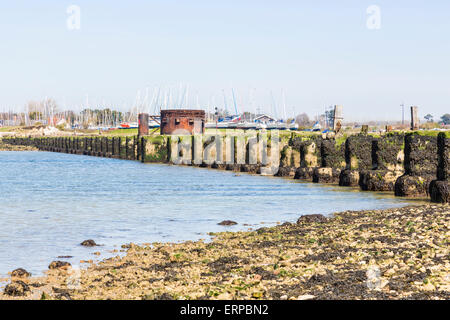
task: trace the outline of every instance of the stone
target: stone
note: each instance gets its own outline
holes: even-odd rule
[[[432,202],[441,203],[450,203],[450,185],[448,181],[433,180],[430,184],[429,189],[430,196]]]
[[[242,172],[244,172],[253,174],[257,174],[260,169],[260,165],[252,164],[243,164],[245,165],[241,165],[240,170]]]
[[[404,160],[405,173],[414,176],[426,176],[430,175],[436,177],[438,165],[438,154],[437,137],[425,136],[414,134],[407,134],[405,139]]]
[[[30,289],[28,285],[22,281],[14,281],[7,285],[4,290],[4,293],[9,296],[25,296],[29,291],[30,293]]]
[[[411,130],[418,130],[419,128],[419,122],[418,111],[418,107],[416,106],[411,106]]]
[[[298,167],[295,172],[294,179],[308,180],[312,180],[313,174],[315,168],[311,167]]]
[[[373,161],[372,157],[373,145],[373,137],[365,135],[355,135],[347,138],[345,145],[345,155],[346,169],[357,170],[369,170],[373,168]]]
[[[338,183],[341,171],[342,170],[329,167],[325,167],[321,168],[315,168],[313,172],[313,177],[312,181],[315,183]]]
[[[339,178],[339,185],[342,186],[358,186],[359,184],[359,180],[360,176],[359,171],[346,169],[341,172]]]
[[[327,221],[328,219],[324,216],[320,214],[312,214],[310,215],[304,215],[300,217],[297,221],[297,224],[306,223],[322,223]]]
[[[372,160],[375,170],[385,170],[403,172],[404,170],[404,152],[405,138],[404,134],[396,134],[392,134],[386,135],[373,141]]]
[[[219,223],[218,224],[218,225],[227,226],[237,225],[237,222],[229,220],[225,220]]]
[[[50,269],[67,269],[72,266],[71,265],[70,263],[63,261],[52,261],[48,267]]]
[[[230,171],[235,171],[239,172],[241,167],[241,165],[239,164],[227,164],[225,170]]]
[[[400,172],[384,170],[366,170],[360,172],[359,184],[362,190],[367,191],[393,191],[395,183],[398,178],[402,173]]]
[[[85,240],[79,244],[83,246],[90,247],[97,246],[96,242],[94,240],[90,239],[89,240]]]
[[[212,170],[213,169],[225,170],[227,166],[226,164],[214,162],[211,166]]]
[[[283,222],[285,223],[281,224],[281,227],[288,227],[293,226],[293,223],[289,222]]]
[[[394,188],[396,196],[415,197],[423,197],[428,196],[430,183],[434,177],[432,176],[418,176],[404,174],[396,180]]]
[[[320,144],[320,156],[321,160],[320,167],[324,168],[328,167],[340,169],[344,168],[346,164],[345,153],[345,143],[338,144],[334,138],[330,140],[323,140]]]
[[[26,270],[22,268],[20,268],[13,270],[11,273],[11,277],[24,278],[30,277],[31,275],[32,274],[26,271]]]
[[[282,177],[294,177],[295,175],[295,169],[292,167],[280,167],[275,175],[275,176]]]

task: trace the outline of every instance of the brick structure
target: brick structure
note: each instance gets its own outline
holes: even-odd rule
[[[138,131],[138,135],[141,136],[148,135],[149,131],[149,115],[146,113],[140,113],[138,116],[138,124],[139,122]]]
[[[161,122],[160,131],[162,135],[181,134],[200,134],[204,133],[205,127],[205,110],[180,110],[176,109],[174,110],[161,110]]]

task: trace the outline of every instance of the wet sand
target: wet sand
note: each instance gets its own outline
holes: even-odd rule
[[[215,234],[211,242],[156,243],[142,246],[131,244],[122,246],[127,251],[125,256],[107,259],[80,271],[65,267],[49,270],[46,276],[41,278],[14,277],[10,280],[14,283],[0,295],[0,299],[450,299],[450,259],[449,255],[450,233],[450,205],[422,205],[382,210],[336,212],[331,219],[320,216],[305,216],[296,223],[287,223],[278,226],[243,232],[223,232]]]

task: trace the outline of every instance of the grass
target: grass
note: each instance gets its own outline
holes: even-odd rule
[[[446,138],[450,138],[450,130],[443,131],[433,130],[422,130],[418,131],[415,131],[408,134],[411,134],[423,136],[437,137],[439,134],[439,133],[443,132],[446,136]]]
[[[6,132],[13,131],[22,127],[18,126],[6,126],[4,127],[0,127],[0,132]]]
[[[136,136],[138,133],[138,129],[132,128],[134,129],[121,129],[106,131],[102,132],[102,135],[107,136]],[[159,135],[159,132],[158,133]]]

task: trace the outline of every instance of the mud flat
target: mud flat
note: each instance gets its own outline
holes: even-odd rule
[[[11,278],[12,285],[0,295],[0,299],[450,299],[450,205],[421,205],[381,210],[339,212],[329,218],[319,215],[302,216],[296,223],[286,223],[277,226],[242,232],[223,232],[215,234],[211,242],[157,243],[141,246],[130,244],[122,246],[127,251],[125,256],[110,258],[77,272],[66,266],[49,270],[46,277],[36,278],[24,276]]]

